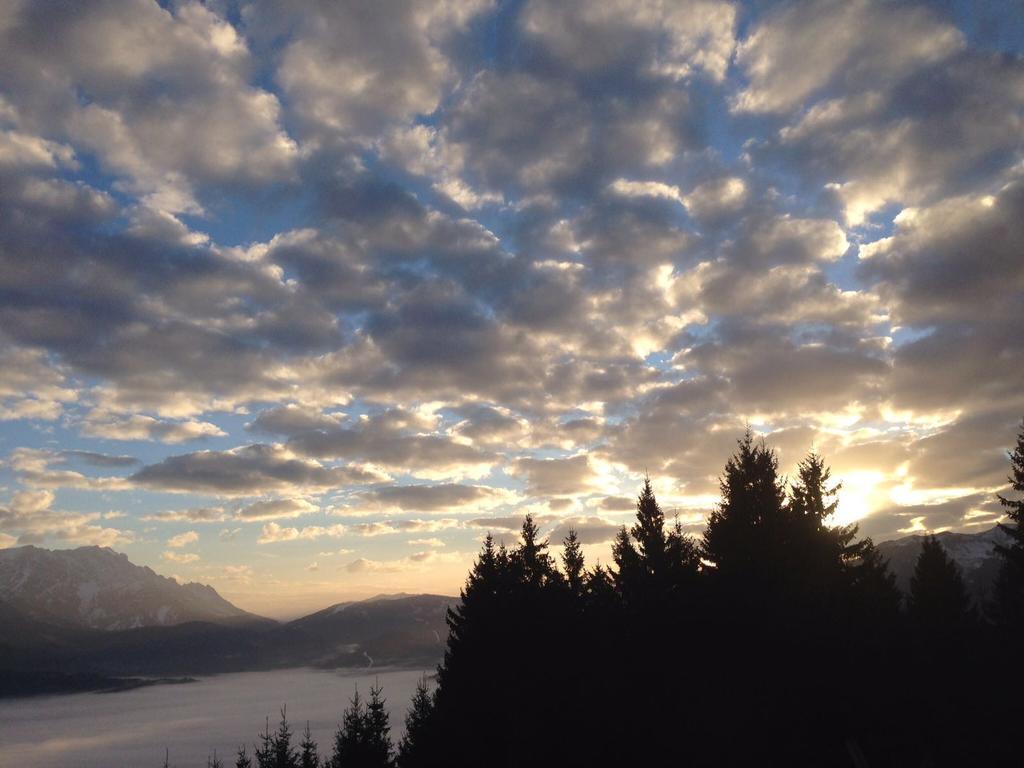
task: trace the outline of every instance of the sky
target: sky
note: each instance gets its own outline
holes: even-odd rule
[[[241,607],[271,616],[293,615],[346,599],[403,591],[456,594],[487,530],[510,542],[527,512],[555,542],[578,529],[590,562],[608,561],[610,537],[630,516],[645,472],[668,516],[697,536],[718,496],[718,475],[747,425],[777,450],[784,475],[811,449],[821,452],[843,485],[837,519],[881,540],[929,530],[981,531],[993,526],[1024,404],[1024,20],[1018,2],[729,2],[725,0],[188,2],[4,0],[0,5],[0,547],[107,545],[164,574],[211,584]]]

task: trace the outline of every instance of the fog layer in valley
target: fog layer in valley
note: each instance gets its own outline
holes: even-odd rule
[[[170,764],[179,768],[204,765],[214,749],[223,757],[231,757],[243,742],[250,750],[267,717],[275,728],[282,703],[296,732],[300,732],[308,719],[313,738],[326,749],[356,685],[364,695],[376,680],[384,687],[395,738],[400,737],[404,715],[422,671],[392,669],[328,672],[305,669],[219,675],[190,684],[154,686],[115,694],[78,694],[0,701],[0,721],[3,725],[4,764],[40,768],[111,768],[162,765],[165,747],[170,750]]]

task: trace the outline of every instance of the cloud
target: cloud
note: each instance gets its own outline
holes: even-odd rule
[[[53,364],[42,351],[19,348],[5,345],[0,347],[0,420],[31,419],[54,420],[62,414],[66,404],[78,399],[77,391],[70,386],[61,367]]]
[[[841,75],[854,85],[898,77],[910,70],[945,58],[960,50],[964,43],[962,34],[955,28],[945,24],[923,7],[879,5],[865,0],[850,2],[831,2],[812,7],[811,3],[794,3],[769,16],[752,30],[739,46],[736,59],[750,79],[750,85],[737,95],[735,106],[740,111],[766,112],[783,111],[797,107]]]
[[[199,539],[199,534],[195,531],[189,531],[173,536],[167,540],[167,546],[174,548],[181,548],[197,542]]]
[[[363,494],[362,499],[386,509],[391,508],[406,511],[416,511],[435,512],[440,511],[485,508],[509,501],[509,495],[498,490],[484,486],[470,486],[458,484],[444,484],[440,485],[396,485],[386,486]]]
[[[154,440],[171,444],[175,444],[203,438],[224,436],[226,433],[214,424],[195,420],[188,420],[175,422],[156,419],[152,417],[136,414],[126,419],[105,421],[95,420],[93,416],[83,425],[82,434],[88,436],[127,441],[136,440]]]
[[[446,546],[444,541],[436,537],[433,538],[409,539],[406,543],[411,546],[425,547],[430,548],[441,548]]]
[[[596,516],[582,517],[565,517],[551,530],[546,534],[552,543],[561,543],[569,534],[570,530],[575,531],[581,544],[597,544],[612,541],[621,527]]]
[[[264,183],[289,176],[297,154],[296,145],[279,126],[280,103],[275,95],[248,83],[249,55],[245,42],[230,23],[205,6],[191,3],[165,8],[139,0],[117,0],[80,6],[69,12],[33,3],[19,6],[1,32],[4,36],[0,66],[3,90],[26,124],[44,126],[94,153],[107,170],[121,178],[125,186],[153,207],[172,212],[200,210],[194,189],[199,183]],[[45,56],[49,67],[46,75],[37,69],[38,56]]]
[[[446,563],[462,563],[465,559],[465,554],[454,552],[441,553],[429,550],[415,553],[407,557],[385,561],[381,561],[364,558],[359,558],[343,566],[346,571],[351,574],[372,573],[398,573],[423,570],[428,567]]]
[[[433,532],[459,528],[463,526],[459,520],[452,518],[431,518],[393,521],[380,521],[352,524],[347,528],[351,533],[369,537],[402,533]]]
[[[514,466],[514,472],[526,478],[528,494],[535,496],[549,496],[570,495],[584,492],[593,475],[587,456],[582,455],[563,459],[540,459],[526,458],[517,460]]]
[[[715,1],[634,3],[626,2],[591,3],[587,2],[553,2],[549,0],[532,0],[521,15],[520,22],[527,36],[538,42],[554,59],[585,76],[592,77],[602,72],[620,74],[624,71],[637,70],[637,75],[678,80],[700,71],[717,80],[723,79],[732,54],[736,8],[732,3]]]
[[[15,537],[18,545],[35,544],[118,546],[131,542],[134,536],[131,532],[105,527],[97,522],[102,519],[100,513],[83,513],[59,511],[52,508],[54,494],[48,490],[31,491],[23,490],[14,493],[6,506],[0,505],[0,533],[4,534],[6,542]]]
[[[298,540],[312,540],[324,537],[340,537],[347,533],[346,526],[338,524],[327,526],[306,526],[302,528],[290,527],[283,527],[273,521],[264,525],[260,536],[256,543],[261,544],[267,544]]]
[[[201,507],[178,510],[171,510],[144,515],[141,519],[147,521],[184,522],[222,522],[232,517],[224,507]]]
[[[64,458],[71,461],[79,461],[89,466],[105,468],[125,467],[139,464],[140,460],[132,456],[120,455],[113,455],[81,450],[63,450],[60,455]]]
[[[346,6],[325,2],[304,6],[301,13],[288,3],[271,3],[251,11],[250,23],[268,30],[291,29],[291,38],[282,50],[276,78],[310,134],[362,138],[382,128],[387,122],[433,112],[454,73],[444,53],[445,44],[464,27],[474,15],[489,5],[483,1],[446,4],[403,2],[357,11]]]
[[[236,519],[251,521],[292,518],[318,511],[319,507],[306,499],[298,498],[296,499],[275,499],[255,502],[240,509],[235,515]]]
[[[170,457],[152,465],[147,465],[131,476],[130,480],[139,486],[163,490],[185,492],[206,492],[242,496],[286,490],[316,489],[320,490],[354,484],[364,484],[380,479],[378,475],[359,469],[346,467],[326,467],[318,462],[294,457],[284,447],[261,444],[253,444],[226,451],[203,451]]]
[[[189,564],[197,562],[200,560],[199,555],[192,553],[183,553],[168,551],[164,551],[161,556],[165,560],[177,564]]]

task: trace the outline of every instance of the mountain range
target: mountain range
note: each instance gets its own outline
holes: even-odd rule
[[[336,667],[407,666],[431,669],[442,657],[447,636],[446,611],[458,598],[433,595],[393,595],[337,604],[295,620],[281,623],[243,611],[224,599],[210,586],[193,583],[183,584],[131,563],[125,555],[98,546],[54,551],[26,546],[0,551],[0,696],[79,690],[116,689],[162,678],[297,666]],[[959,566],[974,600],[981,606],[987,599],[1000,564],[993,547],[1007,538],[998,527],[977,534],[941,533],[936,536]],[[878,544],[902,590],[906,592],[924,536],[914,535]]]
[[[432,595],[394,595],[338,604],[294,621],[279,623],[238,609],[208,585],[182,584],[131,563],[126,556],[106,548],[92,547],[51,551],[28,546],[0,551],[0,696],[127,687],[162,678],[297,666],[341,667],[412,666],[430,669],[441,659],[447,635],[446,611],[456,598]]]
[[[194,583],[180,584],[173,579],[158,575],[149,568],[133,565],[125,555],[96,546],[54,551],[29,546],[0,550],[0,599],[32,619],[52,624],[103,630],[118,630],[149,626],[167,626],[193,621],[224,623],[254,620],[259,618],[236,607],[222,597],[210,586]]]

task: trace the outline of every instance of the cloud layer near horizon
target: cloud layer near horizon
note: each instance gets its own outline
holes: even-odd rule
[[[82,5],[16,1],[0,14],[0,425],[4,454],[0,544],[115,544],[139,559],[241,590],[340,591],[411,585],[432,573],[431,589],[455,590],[487,519],[500,531],[533,511],[558,535],[575,521],[596,553],[626,517],[641,474],[649,472],[662,503],[696,533],[716,496],[716,476],[747,423],[779,449],[785,470],[814,446],[845,482],[840,515],[878,538],[937,527],[976,530],[997,520],[991,492],[1004,486],[1005,453],[1024,410],[1024,66],[1021,23],[1006,8],[962,16],[959,3],[795,2],[766,7],[728,2],[409,2],[215,3],[108,0]],[[410,539],[445,546],[445,553],[410,552]]]

